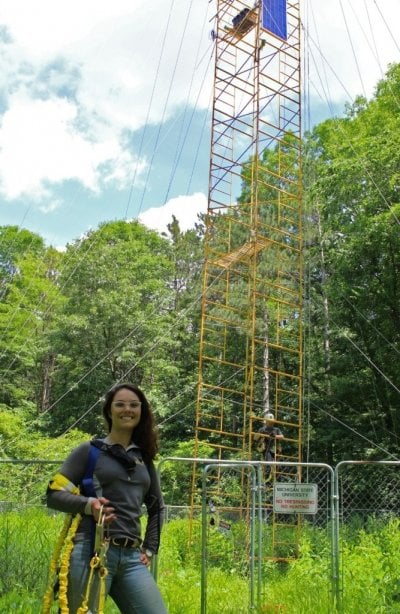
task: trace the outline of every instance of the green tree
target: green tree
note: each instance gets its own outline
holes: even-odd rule
[[[399,225],[400,112],[392,97],[400,86],[400,65],[393,65],[377,87],[372,101],[357,99],[342,119],[331,119],[316,127],[308,141],[310,185],[307,190],[311,205],[310,218],[318,221],[318,227],[308,253],[311,283],[310,296],[311,311],[309,335],[311,386],[311,400],[314,405],[313,423],[316,433],[314,448],[316,456],[334,462],[342,458],[380,456],[397,448],[400,408],[395,359],[400,350],[399,323],[400,240]]]
[[[25,229],[21,229],[16,226],[0,226],[0,290],[2,299],[5,296],[8,284],[17,272],[17,260],[28,253],[36,255],[42,254],[44,250],[44,241],[40,236]]]
[[[97,402],[103,393],[116,381],[131,380],[149,390],[158,379],[168,354],[168,342],[174,338],[168,334],[168,314],[173,303],[173,297],[169,282],[171,277],[170,246],[166,240],[137,222],[113,222],[104,224],[67,248],[65,266],[59,280],[66,298],[63,313],[63,326],[54,334],[53,345],[57,353],[57,367],[54,379],[54,389],[49,420],[58,429],[64,429],[80,419],[80,427],[96,432],[100,429]]]
[[[201,221],[192,229],[182,232],[174,216],[166,234],[170,244],[172,265],[172,287],[174,299],[168,318],[173,335],[173,342],[169,348],[166,368],[161,371],[157,387],[151,391],[157,394],[157,404],[161,421],[160,431],[165,454],[177,441],[181,441],[193,436],[199,347],[199,335],[201,292],[201,279],[203,259],[203,227]]]
[[[49,399],[51,376],[53,365],[53,354],[49,342],[51,332],[55,324],[62,299],[57,283],[57,271],[62,255],[52,248],[44,248],[40,238],[35,235],[25,237],[17,250],[15,243],[13,258],[7,261],[8,270],[12,272],[3,286],[4,292],[0,308],[0,376],[2,380],[0,401],[12,408],[28,408],[35,414],[45,410]],[[15,235],[12,227],[11,236]]]

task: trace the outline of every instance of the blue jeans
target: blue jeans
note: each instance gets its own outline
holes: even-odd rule
[[[156,583],[149,570],[140,560],[140,553],[139,549],[126,548],[110,545],[107,554],[107,560],[106,593],[110,595],[122,614],[168,614]],[[84,597],[89,570],[90,553],[91,547],[89,541],[80,541],[75,544],[71,556],[68,583],[68,601],[70,614],[76,614],[77,610],[81,605]],[[99,587],[98,577],[96,572],[89,602],[89,613],[96,614],[96,606]]]

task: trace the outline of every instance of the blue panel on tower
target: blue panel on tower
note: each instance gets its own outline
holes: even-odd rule
[[[286,0],[263,0],[262,5],[262,24],[263,28],[269,31],[273,34],[285,40],[287,39],[287,19]]]

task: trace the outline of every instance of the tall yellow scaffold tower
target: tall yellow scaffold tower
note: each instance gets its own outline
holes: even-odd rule
[[[206,228],[199,369],[195,435],[196,444],[206,440],[212,447],[217,459],[260,459],[260,444],[274,447],[275,460],[283,463],[264,477],[267,483],[296,479],[296,470],[284,466],[285,461],[301,461],[302,387],[302,226],[300,52],[300,0],[216,0],[215,26],[212,35],[215,45],[215,59],[208,211]],[[272,512],[272,496],[265,504],[271,506],[274,548],[281,558],[288,558],[294,547],[279,536],[279,517]],[[222,480],[216,479],[214,497],[224,488],[231,505],[246,508],[246,486],[229,493]],[[258,434],[266,414],[273,414],[273,425],[281,431],[283,439],[268,442]]]

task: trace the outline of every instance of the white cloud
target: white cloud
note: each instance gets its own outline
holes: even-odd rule
[[[0,21],[3,25],[0,35],[0,55],[2,59],[0,90],[4,111],[0,121],[0,191],[6,199],[15,199],[27,194],[35,201],[50,196],[65,179],[75,179],[88,189],[97,192],[105,185],[122,188],[134,175],[140,185],[140,173],[145,169],[145,160],[138,160],[126,137],[127,131],[141,128],[146,122],[155,123],[169,118],[177,105],[191,101],[203,106],[209,103],[210,80],[207,89],[201,81],[206,63],[200,61],[210,44],[207,36],[208,22],[207,18],[208,2],[176,3],[172,7],[169,0],[156,0],[150,3],[145,0],[115,0],[55,2],[51,0],[3,0],[0,7]]]
[[[46,214],[54,211],[60,208],[63,204],[61,200],[60,199],[56,199],[52,198],[54,199],[48,199],[50,200],[46,203],[44,200],[38,207],[41,212]]]
[[[188,99],[191,75],[197,76],[197,86],[190,95],[193,102],[197,97],[204,63],[197,68],[193,62],[200,59],[211,45],[207,35],[209,27],[207,16],[209,2],[177,3],[172,7],[170,0],[157,0],[153,2],[124,0],[72,1],[63,3],[47,0],[33,1],[27,4],[24,0],[3,0],[0,14],[14,41],[11,46],[14,63],[13,70],[18,67],[17,61],[30,63],[37,75],[41,67],[53,60],[62,58],[80,70],[80,81],[77,99],[84,109],[97,115],[114,126],[137,128],[142,125],[150,112],[150,121],[157,122],[165,112],[164,106],[172,78],[174,83],[169,96],[167,113]],[[208,106],[209,88],[197,103]]]
[[[151,208],[139,215],[139,220],[149,228],[157,231],[160,233],[167,232],[167,226],[171,221],[174,215],[179,222],[181,231],[185,231],[194,227],[196,222],[198,222],[198,213],[206,213],[207,209],[207,197],[202,193],[195,193],[189,196],[179,196],[170,200],[163,206]]]
[[[49,195],[52,185],[71,179],[78,180],[85,188],[98,193],[102,180],[109,181],[116,178],[120,183],[127,174],[126,169],[133,166],[134,158],[127,151],[123,151],[117,139],[110,137],[99,141],[95,135],[81,132],[77,124],[78,110],[74,102],[59,98],[50,98],[46,100],[33,100],[26,95],[12,96],[9,108],[3,115],[0,133],[0,166],[1,188],[5,197],[10,200],[29,194],[31,198],[37,201]],[[106,167],[107,171],[101,174],[102,167]]]
[[[210,31],[214,26],[212,18],[217,4],[206,0],[183,1],[159,0],[92,0],[63,2],[51,0],[2,0],[0,7],[0,54],[2,65],[0,76],[0,194],[10,200],[26,195],[46,209],[58,198],[57,190],[65,180],[74,179],[91,192],[98,193],[105,187],[121,188],[134,178],[139,184],[147,163],[132,150],[129,134],[148,123],[156,124],[171,117],[178,106],[188,102],[202,109],[209,105],[212,72]],[[321,97],[325,103],[350,99],[364,90],[369,96],[377,80],[382,77],[388,63],[399,59],[398,44],[400,37],[400,0],[355,1],[343,3],[339,0],[310,0],[302,4],[308,12],[304,19],[311,36],[303,47],[304,57],[313,71],[309,97]]]

